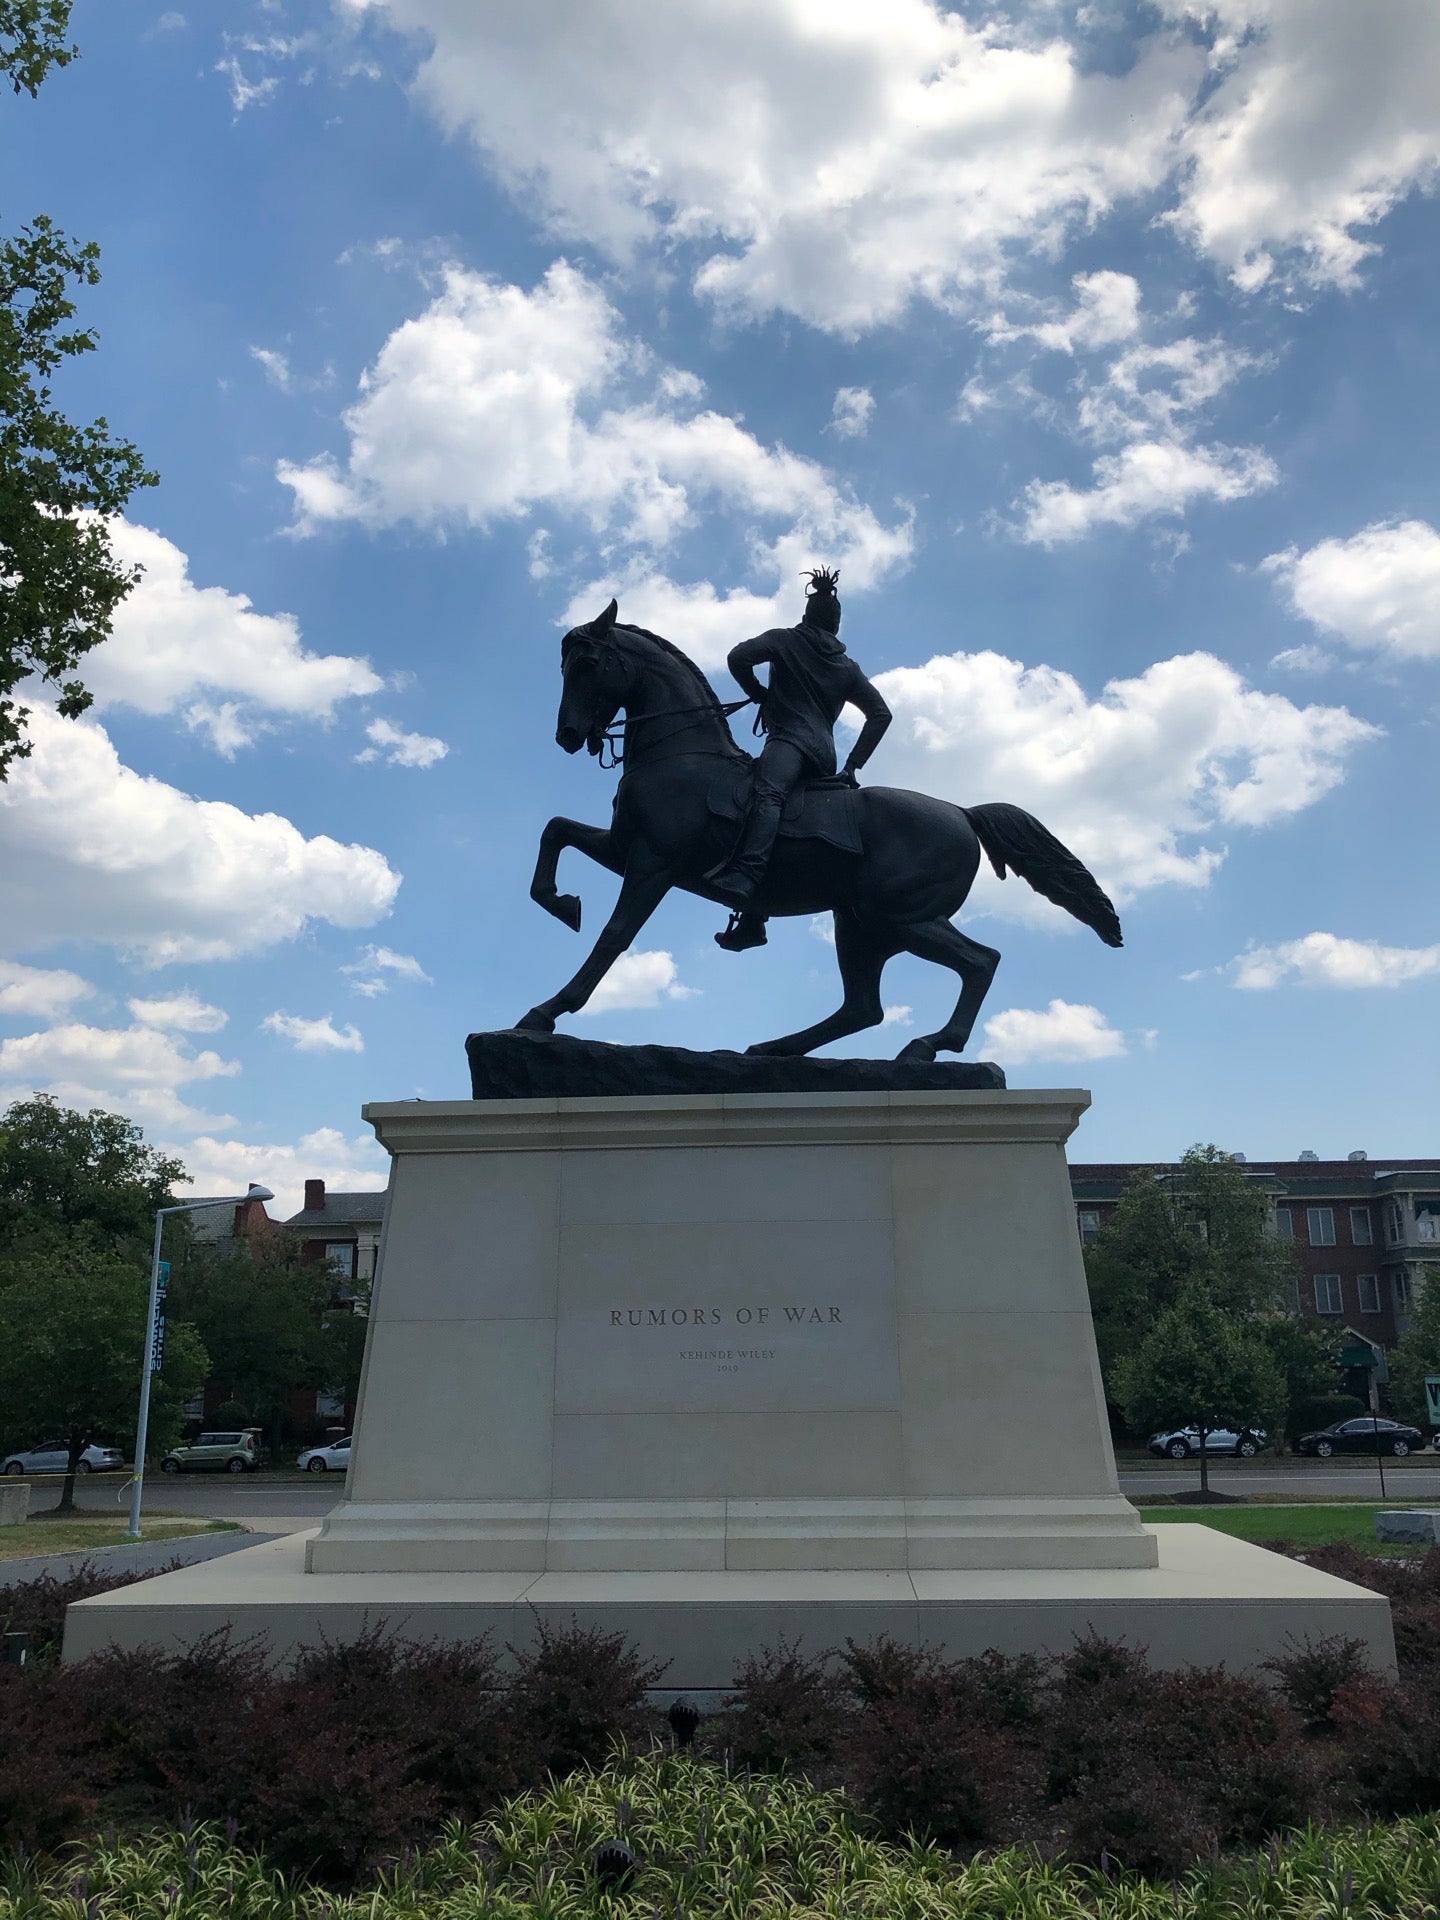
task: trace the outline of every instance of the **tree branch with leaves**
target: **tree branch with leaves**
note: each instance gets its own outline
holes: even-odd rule
[[[112,437],[105,417],[77,427],[56,406],[50,382],[66,361],[97,348],[94,330],[75,326],[73,290],[93,286],[99,279],[99,248],[71,240],[44,215],[37,215],[14,236],[0,239],[0,782],[31,749],[26,726],[31,710],[11,697],[27,679],[54,688],[59,713],[73,719],[90,707],[92,696],[75,673],[83,657],[109,635],[114,611],[136,582],[139,570],[120,564],[109,541],[108,519],[122,512],[134,491],[157,482],[133,444]],[[0,69],[17,93],[35,94],[50,68],[68,65],[78,50],[66,44],[71,0],[0,0]]]

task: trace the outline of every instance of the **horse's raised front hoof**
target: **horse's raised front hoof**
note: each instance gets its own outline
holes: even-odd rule
[[[908,1043],[897,1056],[897,1063],[933,1063],[937,1057],[937,1048],[926,1038],[916,1038]]]
[[[552,913],[573,931],[579,932],[582,920],[582,902],[578,896],[571,894],[557,896],[551,907]]]
[[[556,1018],[540,1009],[532,1009],[516,1023],[516,1030],[548,1034],[554,1034]]]

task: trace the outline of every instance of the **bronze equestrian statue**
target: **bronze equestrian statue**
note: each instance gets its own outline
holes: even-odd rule
[[[581,901],[556,889],[559,855],[572,846],[622,878],[618,901],[590,955],[567,984],[517,1022],[523,1030],[551,1033],[559,1016],[579,1011],[673,886],[758,918],[832,913],[844,998],[838,1011],[808,1028],[749,1048],[750,1053],[796,1056],[882,1022],[881,977],[886,961],[903,950],[953,970],[963,985],[953,1013],[941,1030],[909,1041],[899,1059],[932,1062],[938,1050],[963,1051],[1001,957],[951,924],[973,885],[982,850],[1002,879],[1009,867],[1116,948],[1123,942],[1116,910],[1083,864],[1028,812],[1003,802],[964,808],[920,793],[877,787],[860,789],[844,778],[788,787],[794,760],[764,765],[764,787],[756,794],[757,762],[734,743],[726,710],[695,663],[666,638],[618,621],[614,599],[598,617],[564,635],[561,651],[563,685],[555,740],[569,754],[585,746],[604,763],[607,747],[622,770],[608,830],[557,816],[544,828],[530,896],[575,931],[581,924]],[[771,688],[755,684],[770,712],[770,746],[786,737],[773,643],[802,624],[747,644],[771,663]],[[872,745],[882,727],[879,695],[867,715]],[[839,683],[821,672],[820,711]],[[813,575],[814,593],[833,592],[833,576]],[[806,768],[817,766],[817,755],[801,751]],[[852,752],[847,773],[862,763]]]

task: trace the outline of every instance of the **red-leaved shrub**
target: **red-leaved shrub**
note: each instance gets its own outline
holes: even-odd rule
[[[509,1648],[515,1664],[507,1692],[507,1708],[524,1775],[532,1781],[603,1763],[615,1743],[636,1744],[648,1738],[660,1724],[646,1705],[647,1690],[660,1682],[668,1663],[647,1662],[623,1633],[606,1633],[597,1628],[583,1628],[573,1620],[568,1627],[556,1628],[537,1617],[535,1645],[527,1648]]]
[[[811,1659],[802,1652],[800,1642],[788,1642],[781,1637],[774,1648],[765,1648],[738,1663],[735,1676],[737,1692],[724,1700],[727,1713],[726,1738],[736,1764],[770,1772],[822,1767],[834,1759],[848,1719],[847,1689],[843,1678],[833,1670],[834,1655],[825,1651]]]

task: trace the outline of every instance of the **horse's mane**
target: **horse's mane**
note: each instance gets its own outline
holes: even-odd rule
[[[638,635],[654,643],[682,665],[699,693],[714,711],[717,718],[725,725],[725,716],[720,701],[708,679],[693,659],[674,643],[662,636],[629,623],[617,622],[613,631]]]

